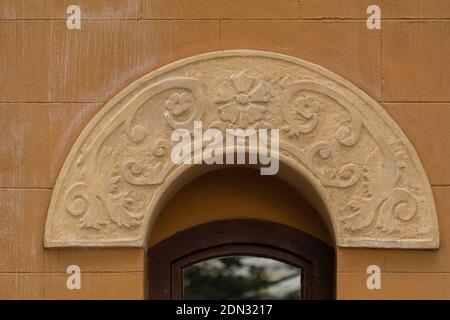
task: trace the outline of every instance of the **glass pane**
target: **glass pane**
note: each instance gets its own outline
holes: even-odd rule
[[[280,299],[293,300],[301,298],[301,269],[282,262],[271,259],[265,258],[246,256],[231,256],[211,259],[189,266],[183,269],[183,287],[184,299],[192,300],[201,299],[209,299],[213,300],[218,299],[249,299],[253,300],[266,299]]]

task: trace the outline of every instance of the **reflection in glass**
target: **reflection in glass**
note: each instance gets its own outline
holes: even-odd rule
[[[293,300],[301,298],[301,269],[272,259],[247,256],[231,256],[211,259],[189,266],[183,269],[183,291],[184,299],[192,300],[201,299],[236,299],[245,300],[276,299]]]

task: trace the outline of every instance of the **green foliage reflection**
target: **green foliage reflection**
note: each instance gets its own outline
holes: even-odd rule
[[[300,299],[301,269],[292,266],[275,260],[264,258],[244,256],[233,256],[207,260],[188,267],[183,270],[184,299],[192,300],[203,299],[218,300],[216,299],[249,300],[272,299],[285,299],[289,300]]]

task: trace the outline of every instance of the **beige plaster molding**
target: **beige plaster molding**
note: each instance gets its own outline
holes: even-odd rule
[[[414,148],[400,129],[380,105],[348,81],[318,66],[293,57],[261,51],[222,51],[199,55],[178,61],[156,70],[134,82],[106,104],[85,128],[67,157],[53,192],[46,223],[45,247],[88,246],[145,246],[151,229],[165,198],[169,197],[183,174],[200,166],[173,165],[169,153],[175,142],[170,142],[170,135],[174,128],[190,128],[194,120],[202,120],[204,125],[221,129],[233,127],[246,128],[280,128],[280,161],[288,165],[307,181],[319,198],[318,210],[329,220],[338,246],[406,248],[437,248],[439,244],[438,225],[434,201],[429,182]]]

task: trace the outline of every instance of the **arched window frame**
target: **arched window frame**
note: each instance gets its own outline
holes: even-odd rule
[[[237,219],[216,221],[200,225],[181,231],[151,247],[148,252],[149,294],[149,299],[182,299],[182,280],[183,269],[198,262],[222,256],[247,255],[270,258],[302,268],[302,299],[335,299],[335,255],[333,247],[314,237],[300,230],[281,224],[264,220],[250,219]]]

